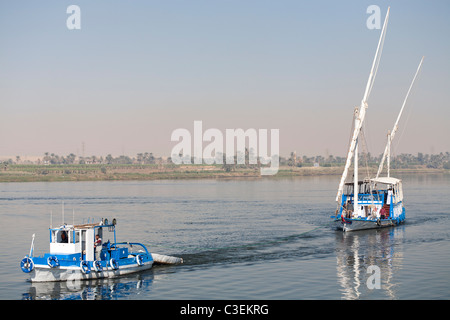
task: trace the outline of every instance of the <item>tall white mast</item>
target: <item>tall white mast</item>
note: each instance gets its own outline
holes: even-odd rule
[[[380,163],[376,177],[378,178],[381,173],[383,168],[384,162],[387,157],[388,163],[388,177],[390,174],[390,148],[392,140],[394,137],[398,129],[398,125],[400,118],[402,114],[407,101],[408,97],[416,79],[421,68],[424,58],[425,57],[422,57],[414,77],[407,92],[407,94],[403,102],[403,104],[397,118],[393,128],[391,132],[388,135],[388,141],[385,148],[383,156]]]
[[[358,153],[358,138],[357,138],[355,146],[354,157],[354,201],[353,199],[354,205],[354,212],[359,213],[358,195],[359,191],[358,182]],[[357,108],[356,107],[355,114],[355,127],[359,126],[358,125],[359,119],[359,112]]]
[[[388,131],[388,137],[387,148],[388,150],[387,155],[386,157],[388,162],[387,167],[387,176],[390,177],[390,154],[392,138],[391,131]],[[377,179],[378,177],[378,172],[377,174]]]
[[[338,192],[335,200],[339,203],[343,191],[343,187],[345,182],[352,159],[355,153],[358,138],[365,116],[366,110],[368,106],[367,101],[374,83],[375,78],[378,68],[385,37],[386,33],[387,25],[389,16],[390,8],[388,8],[387,12],[380,37],[369,77],[359,111],[359,116],[355,121],[355,127],[349,149],[346,163],[342,177],[339,185]],[[354,191],[355,199],[357,199],[357,187]],[[355,157],[357,157],[356,153]]]

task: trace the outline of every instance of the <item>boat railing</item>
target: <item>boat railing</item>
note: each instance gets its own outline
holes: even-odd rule
[[[379,194],[360,194],[358,197],[359,200],[366,201],[382,201],[383,199],[383,195]]]
[[[111,244],[111,248],[115,248],[120,245],[127,245],[131,247],[132,248],[134,246],[139,246],[143,248],[148,255],[149,253],[147,249],[143,244],[135,242],[119,242],[121,243],[117,243]]]
[[[376,194],[360,194],[362,193],[358,194],[358,200],[361,201],[383,201],[384,197],[384,194],[374,193]],[[349,200],[353,200],[353,194],[351,195],[347,195],[345,196],[344,201]]]

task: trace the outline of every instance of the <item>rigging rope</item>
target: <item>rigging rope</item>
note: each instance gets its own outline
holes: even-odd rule
[[[395,148],[397,148],[399,145],[404,133],[406,130],[406,128],[408,125],[411,114],[411,108],[409,108],[406,120],[403,126],[402,127],[402,131],[401,129],[400,135],[396,142]],[[391,142],[391,146],[392,148],[392,144]]]
[[[362,145],[363,152],[366,168],[366,174],[367,174],[366,178],[371,178],[370,171],[368,160],[368,151],[366,137],[363,129],[363,127],[361,131],[362,141],[363,142]]]

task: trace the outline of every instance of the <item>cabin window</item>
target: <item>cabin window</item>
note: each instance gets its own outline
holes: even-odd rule
[[[68,231],[64,230],[54,230],[52,233],[52,242],[55,243],[69,243],[69,236]]]
[[[79,243],[80,241],[80,231],[66,230],[53,230],[52,235],[52,243]]]
[[[76,239],[70,239],[72,240],[71,242],[75,243],[79,243],[80,241],[80,232],[79,230],[77,231],[71,231],[73,237],[74,234],[75,238]]]

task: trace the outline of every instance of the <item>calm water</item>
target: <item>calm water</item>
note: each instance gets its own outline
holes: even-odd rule
[[[407,218],[407,222],[400,227],[343,234],[329,227],[329,218],[335,210],[334,199],[339,177],[305,177],[289,179],[115,182],[6,183],[0,184],[0,219],[1,223],[0,244],[0,299],[14,300],[31,299],[270,299],[450,299],[450,175],[418,175],[403,176]],[[67,223],[82,223],[102,218],[117,219],[117,241],[143,242],[152,252],[182,257],[186,263],[176,266],[157,266],[147,272],[108,280],[84,282],[78,287],[64,283],[31,284],[19,266],[20,260],[29,252],[32,234],[36,233],[35,256],[48,251],[48,228],[52,221],[54,227],[62,221],[62,201],[65,207],[64,218]],[[371,265],[379,267],[381,274],[381,289],[368,289],[367,282],[371,274],[366,272]]]

